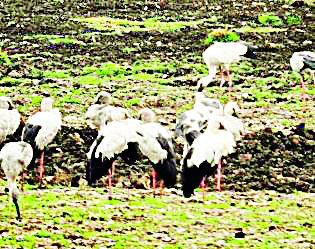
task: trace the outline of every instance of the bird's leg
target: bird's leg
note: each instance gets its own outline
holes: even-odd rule
[[[24,192],[24,188],[25,174],[24,170],[23,170],[21,178],[21,191]]]
[[[220,77],[221,75],[220,87],[224,87],[223,86],[225,82],[224,76],[224,72],[223,67],[220,66]]]
[[[152,173],[152,181],[153,193],[154,198],[156,194],[156,172],[153,168]]]
[[[203,177],[201,181],[200,186],[202,190],[203,203],[205,200],[205,177]]]
[[[44,172],[44,151],[42,151],[41,154],[39,161],[38,174],[39,174],[38,179],[39,183],[42,184],[42,180]]]
[[[227,71],[228,83],[229,86],[228,89],[230,95],[232,91],[232,76],[229,68]]]
[[[109,188],[108,199],[111,200],[112,198],[112,169],[109,169],[108,172],[109,173],[108,180]]]
[[[164,182],[162,179],[160,182],[160,196],[164,195]]]
[[[307,88],[304,81],[303,77],[301,77],[301,88],[302,92],[301,97],[302,97],[302,101],[304,101],[310,98],[306,93],[307,89]]]
[[[20,210],[17,198],[18,197],[14,194],[12,194],[12,199],[14,204],[16,208],[17,215],[17,219],[20,220],[21,218]]]
[[[215,176],[216,182],[217,180],[216,187],[215,189],[218,191],[221,191],[221,180],[222,176],[221,169],[222,165],[221,167],[221,159],[218,164],[217,171],[217,175]]]

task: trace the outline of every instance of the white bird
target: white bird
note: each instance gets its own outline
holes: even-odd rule
[[[232,90],[232,79],[231,74],[229,68],[230,64],[240,61],[243,58],[250,58],[255,59],[256,55],[253,50],[253,48],[247,45],[242,42],[216,42],[205,50],[203,53],[203,58],[208,68],[208,75],[202,78],[198,82],[198,86],[205,87],[212,82],[215,77],[217,71],[217,67],[223,65],[227,73],[228,80],[229,86],[229,92],[233,91]],[[223,72],[221,69],[221,80],[220,87],[222,87],[225,81],[223,76]]]
[[[294,52],[291,58],[290,59],[290,65],[293,71],[300,73],[301,71],[306,70],[310,70],[313,80],[313,84],[315,84],[315,78],[314,74],[315,66],[315,53],[310,51],[303,51],[299,52]],[[305,94],[306,87],[302,75],[301,77],[301,87],[304,92],[303,92],[302,96],[303,100],[309,97]]]
[[[156,175],[163,179],[167,179],[165,184],[167,187],[174,185],[176,180],[176,167],[173,166],[176,165],[176,157],[172,140],[172,135],[169,129],[159,123],[155,122],[156,118],[156,114],[149,108],[145,108],[139,111],[139,118],[144,122],[141,126],[141,131],[137,132],[144,137],[144,142],[151,141],[147,138],[151,137],[153,141],[157,140],[159,144],[158,146],[167,151],[167,161],[170,165],[169,170],[165,170],[166,165],[160,164],[156,164],[153,168],[152,174],[153,182],[153,188],[155,194],[156,180]],[[149,158],[153,158],[155,153],[149,153],[152,152],[151,146],[152,142],[143,148],[148,148],[148,155],[150,154]],[[160,184],[162,194],[163,184],[164,186],[164,180],[162,180]],[[159,159],[155,161],[159,160],[163,161],[164,159]]]
[[[20,125],[20,116],[19,112],[15,109],[13,109],[14,107],[12,101],[9,97],[2,97],[4,96],[0,97],[0,144],[6,140],[7,136],[14,134]]]
[[[19,205],[18,200],[19,191],[17,185],[16,180],[20,173],[23,172],[24,168],[28,166],[32,159],[33,155],[33,151],[31,145],[25,142],[11,142],[4,145],[4,146],[0,152],[0,165],[4,172],[8,182],[9,193],[12,197],[13,203],[15,204],[17,215],[18,220],[21,218]]]
[[[44,150],[47,145],[52,142],[55,137],[57,133],[61,128],[62,123],[62,119],[61,114],[58,109],[53,107],[54,100],[51,98],[43,98],[41,105],[41,111],[34,114],[28,119],[22,132],[22,140],[27,142],[31,144],[34,151],[34,155],[33,160],[30,166],[34,168],[34,163],[37,156],[40,154],[38,172],[38,179],[41,184],[44,172]]]
[[[129,111],[121,107],[117,107],[110,105],[111,103],[111,96],[109,93],[102,91],[95,98],[93,103],[88,109],[85,115],[87,120],[88,125],[93,129],[99,129],[102,125],[112,121],[117,121],[126,119],[130,117]]]
[[[133,119],[127,119],[120,121],[113,121],[102,127],[99,132],[98,136],[92,145],[88,154],[89,164],[87,168],[86,175],[89,185],[91,185],[103,176],[109,174],[109,181],[110,193],[109,197],[111,198],[111,168],[114,161],[123,153],[129,150],[129,145],[134,144],[139,148],[140,152],[152,162],[153,166],[156,170],[161,168],[164,173],[160,175],[166,186],[170,187],[174,185],[176,181],[176,164],[174,159],[168,157],[169,153],[163,143],[163,140],[161,141],[150,134],[142,125],[142,121]]]
[[[182,175],[182,189],[185,197],[190,197],[194,193],[194,189],[198,187],[201,182],[203,182],[203,179],[213,173],[215,169],[215,165],[217,165],[217,183],[216,187],[219,191],[221,189],[220,182],[222,176],[221,171],[221,158],[233,152],[236,145],[234,138],[231,132],[225,130],[219,119],[214,115],[209,121],[205,132],[197,137],[193,142],[183,160]]]
[[[244,132],[244,125],[241,119],[237,117],[240,112],[240,108],[236,102],[232,101],[229,101],[224,107],[224,114],[223,116],[219,116],[222,124],[225,128],[225,129],[233,134],[235,140],[238,141],[241,139],[241,136]]]
[[[187,111],[182,114],[177,120],[175,130],[175,135],[184,137],[184,142],[183,159],[188,151],[188,148],[192,143],[204,130],[206,128],[209,117],[213,115],[223,115],[223,107],[219,100],[206,97],[203,93],[198,91],[195,95],[195,103],[193,109]]]

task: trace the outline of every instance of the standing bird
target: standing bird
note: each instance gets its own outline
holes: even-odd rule
[[[130,119],[119,121],[113,121],[102,127],[96,139],[93,143],[88,154],[89,163],[86,169],[86,177],[90,186],[103,176],[109,174],[109,198],[111,198],[111,170],[113,162],[123,153],[129,150],[129,144],[132,143],[138,147],[140,152],[152,162],[153,166],[158,172],[163,171],[160,175],[166,186],[170,187],[174,185],[176,181],[176,166],[175,161],[168,157],[167,145],[164,145],[164,141],[154,137],[142,126],[142,122],[140,120]]]
[[[4,96],[0,97],[0,144],[5,141],[6,137],[15,133],[15,132],[18,128],[20,124],[20,116],[19,112],[15,109],[14,108],[12,101],[9,97],[2,97]]]
[[[111,101],[111,96],[108,92],[102,91],[95,98],[93,103],[88,109],[85,115],[89,126],[93,129],[100,129],[100,128],[103,124],[107,124],[108,122],[115,121],[123,120],[129,118],[130,116],[129,112],[125,109],[121,107],[116,107],[111,105],[112,99]]]
[[[208,126],[205,132],[196,138],[193,142],[183,160],[182,175],[182,189],[185,197],[190,197],[194,193],[194,189],[197,188],[204,179],[215,171],[215,165],[217,165],[217,189],[220,190],[221,168],[221,158],[233,152],[236,145],[233,135],[229,131],[225,130],[219,119],[214,116],[209,119]]]
[[[13,202],[16,208],[17,216],[18,220],[21,218],[20,209],[18,203],[18,199],[19,191],[16,182],[16,180],[19,175],[24,169],[24,168],[28,166],[32,159],[33,155],[33,151],[31,145],[25,142],[10,142],[5,145],[0,152],[0,165],[4,172],[8,182],[9,193],[12,197]]]
[[[203,58],[208,68],[208,75],[200,79],[198,83],[199,87],[201,85],[204,87],[208,85],[215,77],[217,71],[217,67],[223,65],[227,74],[229,87],[229,92],[233,91],[232,90],[232,79],[229,67],[231,63],[239,62],[243,57],[247,58],[256,59],[256,55],[252,47],[241,42],[216,42],[205,50],[203,53]],[[222,87],[225,81],[224,78],[224,73],[221,68],[221,80],[220,87]]]
[[[304,70],[310,70],[313,80],[313,84],[315,84],[315,78],[314,74],[315,66],[315,53],[310,51],[303,51],[301,52],[294,52],[291,58],[290,59],[290,63],[292,70],[299,73]],[[302,99],[304,100],[308,98],[310,97],[304,92],[307,90],[305,83],[302,76],[301,77],[301,81],[302,95]]]
[[[236,102],[232,101],[229,101],[224,107],[224,115],[220,116],[219,117],[220,121],[227,131],[231,132],[233,134],[235,141],[239,141],[241,138],[241,136],[244,132],[244,125],[241,119],[237,117],[240,112],[240,108]]]
[[[38,174],[38,179],[41,185],[44,172],[44,149],[48,144],[52,142],[55,137],[57,133],[61,128],[62,123],[62,119],[61,114],[57,108],[53,108],[53,104],[54,102],[52,98],[43,98],[41,105],[41,111],[36,113],[29,118],[26,123],[22,133],[22,141],[26,141],[31,145],[34,151],[34,154],[32,162],[29,167],[34,167],[35,159],[40,155],[39,161]]]
[[[170,131],[165,127],[155,121],[156,117],[155,113],[149,108],[145,108],[139,111],[139,118],[144,122],[141,126],[141,132],[137,132],[145,137],[144,142],[149,136],[157,140],[163,150],[167,151],[167,158],[160,158],[161,163],[155,164],[153,167],[152,175],[153,183],[154,194],[155,194],[156,182],[156,177],[158,176],[162,179],[160,183],[161,195],[163,191],[164,183],[168,187],[175,185],[176,181],[176,176],[177,172],[176,167],[176,157],[172,140],[172,135]],[[150,144],[147,146],[150,147]]]

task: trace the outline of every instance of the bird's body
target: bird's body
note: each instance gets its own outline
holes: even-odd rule
[[[41,157],[39,161],[39,178],[41,182],[44,169],[43,164],[44,150],[47,145],[52,142],[55,137],[57,133],[61,128],[62,122],[61,114],[58,109],[52,109],[53,100],[49,98],[44,98],[42,101],[41,111],[34,114],[28,119],[22,132],[22,140],[27,142],[32,145],[34,152],[34,156],[30,167],[34,167],[34,163],[37,156],[41,151]]]
[[[291,58],[290,59],[290,65],[293,71],[300,72],[306,69],[315,70],[315,52],[307,51],[302,51],[300,52],[294,52]]]
[[[13,108],[13,104],[11,99],[8,97],[1,96],[0,99],[0,144],[6,140],[7,136],[14,134],[15,132],[18,128],[20,124],[20,116],[19,112],[15,109]]]
[[[220,123],[220,119],[213,117],[209,122],[208,126],[204,133],[200,134],[193,142],[183,160],[182,177],[182,184],[183,193],[185,197],[190,197],[194,193],[194,189],[198,187],[203,178],[214,172],[216,168],[215,165],[220,165],[220,161],[222,157],[227,155],[233,152],[236,145],[233,134],[228,131],[221,128],[222,124]]]
[[[176,164],[174,158],[169,155],[172,151],[169,145],[167,138],[162,138],[161,131],[153,132],[149,129],[148,124],[144,124],[142,121],[133,119],[127,119],[120,121],[113,121],[102,127],[97,138],[92,145],[88,154],[88,158],[90,162],[87,168],[87,179],[90,186],[103,176],[107,174],[111,174],[110,170],[114,161],[120,156],[128,151],[128,150],[138,148],[142,155],[150,160],[158,172],[164,172],[159,175],[165,182],[165,186],[174,186],[176,179]],[[172,172],[171,176],[166,172]]]
[[[24,168],[28,166],[32,159],[33,155],[33,151],[31,145],[25,142],[12,142],[5,144],[0,153],[0,163],[3,170],[7,179],[8,183],[9,192],[13,199],[13,201],[16,207],[17,213],[18,218],[20,218],[20,212],[17,200],[19,192],[17,187],[16,180],[19,175],[23,170]]]
[[[20,115],[18,111],[14,109],[12,110],[10,110],[0,109],[0,118],[1,116],[0,123],[0,144],[5,141],[6,137],[15,133],[15,132],[18,128],[20,124]]]
[[[105,92],[100,92],[95,98],[93,103],[88,109],[85,115],[87,120],[88,125],[93,129],[100,129],[101,126],[108,123],[108,122],[124,120],[130,117],[129,111],[121,107],[117,107],[110,105],[111,103],[111,96],[109,93]]]
[[[228,80],[230,88],[232,87],[232,79],[229,71],[229,67],[231,63],[235,63],[239,61],[244,58],[256,58],[256,55],[251,47],[241,42],[216,42],[205,50],[203,53],[203,59],[206,64],[208,68],[208,75],[204,77],[199,80],[198,85],[207,86],[215,77],[218,67],[222,65],[226,69],[228,76]],[[223,86],[224,80],[223,76],[223,72],[221,72],[221,82],[220,86]]]

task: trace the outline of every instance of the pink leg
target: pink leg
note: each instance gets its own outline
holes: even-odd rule
[[[111,200],[112,198],[112,170],[110,169],[108,170],[109,176],[108,175],[109,190],[108,199]]]
[[[221,159],[218,164],[217,172],[217,176],[216,174],[215,178],[217,182],[216,185],[216,189],[217,191],[221,191],[221,181],[222,175],[221,170],[222,166],[221,163]]]
[[[227,70],[227,74],[229,87],[228,88],[229,94],[231,94],[232,90],[232,78],[231,74],[229,70]]]
[[[310,97],[306,94],[307,88],[303,79],[301,79],[301,84],[302,94],[301,98],[302,96],[302,101],[304,101],[310,99]]]
[[[201,182],[200,185],[200,186],[202,190],[203,201],[205,201],[205,178],[203,177]]]
[[[156,172],[153,168],[152,173],[152,179],[153,193],[154,197],[156,194]]]
[[[164,182],[162,179],[160,182],[160,194],[161,196],[164,195]]]
[[[224,87],[223,86],[225,82],[224,75],[224,71],[222,67],[220,67],[220,77],[221,75],[220,87]]]

